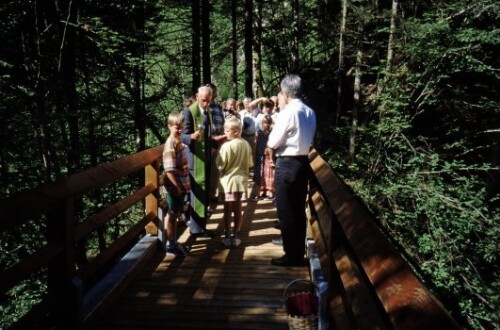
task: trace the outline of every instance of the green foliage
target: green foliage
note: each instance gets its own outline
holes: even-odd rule
[[[498,17],[499,7],[484,2],[445,6],[443,11],[430,11],[421,17],[405,20],[404,35],[399,35],[399,59],[381,94],[375,100],[367,101],[362,114],[366,119],[357,134],[358,151],[355,162],[343,166],[342,156],[332,153],[331,163],[340,168],[346,179],[396,240],[414,260],[424,281],[429,285],[464,327],[474,329],[500,328],[500,318],[496,310],[500,302],[500,259],[498,239],[500,232],[500,213],[498,209],[498,198],[486,189],[487,178],[498,174],[498,165],[493,163],[491,152],[498,149],[499,81],[498,67],[499,31],[492,17]],[[350,130],[338,128],[345,135]]]
[[[357,193],[368,205],[390,232],[392,237],[397,240],[420,266],[424,280],[436,288],[436,292],[450,309],[465,316],[472,328],[489,328],[500,321],[497,317],[495,306],[499,303],[498,294],[500,269],[497,237],[500,232],[500,214],[497,210],[489,209],[485,201],[487,200],[483,180],[469,172],[487,171],[488,165],[481,168],[454,160],[446,161],[428,148],[416,147],[409,144],[407,133],[404,129],[399,132],[395,129],[392,135],[387,131],[385,135],[377,135],[382,141],[383,147],[379,149],[371,145],[368,137],[362,139],[364,145],[358,154],[358,162],[349,165],[349,174],[345,174]],[[379,157],[374,157],[374,149],[379,152]],[[454,306],[453,302],[458,302],[460,306]],[[366,175],[360,177],[360,172]],[[473,303],[463,304],[468,301]]]
[[[0,18],[8,23],[0,33],[0,41],[3,45],[0,54],[0,94],[3,100],[0,109],[2,128],[0,132],[0,176],[1,184],[0,197],[4,197],[56,179],[73,171],[94,166],[135,152],[138,147],[138,132],[142,117],[146,123],[147,141],[151,146],[162,143],[165,130],[165,119],[170,111],[180,110],[182,98],[190,84],[189,51],[190,46],[189,31],[189,6],[160,10],[165,3],[148,3],[140,1],[131,3],[92,1],[85,1],[80,9],[78,25],[69,25],[69,29],[76,29],[77,39],[75,53],[75,79],[76,99],[70,112],[64,109],[67,99],[58,69],[62,36],[58,27],[68,18],[64,8],[67,2],[61,2],[61,12],[55,12],[48,2],[44,3],[10,1],[0,5]],[[0,269],[5,270],[46,243],[44,219],[36,219],[12,232],[2,233],[0,240]],[[46,289],[46,275],[35,274],[32,278],[11,289],[2,299],[0,307],[0,328],[6,328],[40,301]],[[136,190],[138,176],[125,181],[84,198],[77,207],[79,211],[76,221],[83,222],[100,210]],[[102,232],[107,245],[126,231],[144,215],[139,205],[122,214]],[[78,263],[82,265],[100,250],[99,240],[96,234],[81,243]],[[69,116],[77,114],[79,123],[78,144],[70,145]],[[67,156],[73,150],[77,151],[80,159],[79,168],[71,168]],[[140,119],[137,115],[137,104],[144,104],[146,110]],[[140,14],[143,10],[148,19],[141,27]]]
[[[30,279],[22,282],[19,285],[8,291],[6,295],[12,300],[16,302],[15,304],[0,302],[0,329],[8,329],[14,322],[18,320],[19,316],[25,315],[30,309],[41,301],[46,291],[46,274],[42,272],[34,273]]]
[[[280,77],[291,70],[294,29],[300,31],[299,54],[301,70],[308,76],[310,99],[319,116],[319,144],[335,148],[321,151],[339,170],[381,222],[414,260],[423,278],[465,327],[477,329],[500,328],[496,307],[500,305],[498,236],[500,232],[499,200],[493,189],[485,190],[487,179],[498,174],[498,163],[493,163],[498,152],[499,104],[499,6],[494,0],[466,1],[400,2],[393,71],[387,73],[385,63],[391,2],[349,1],[345,41],[345,68],[337,72],[340,1],[262,1],[261,55],[264,94],[276,94]],[[75,96],[70,103],[64,72],[60,70],[64,25],[68,1],[59,1],[56,9],[51,2],[7,1],[0,5],[0,19],[5,23],[0,35],[0,93],[1,97],[0,164],[1,198],[82,169],[91,167],[164,141],[166,131],[164,123],[169,112],[181,109],[183,96],[192,93],[191,87],[191,3],[187,1],[112,1],[89,0],[80,3],[78,14],[66,27],[75,33],[74,66]],[[211,1],[212,80],[219,86],[219,100],[233,96],[230,35],[231,19],[227,1]],[[3,234],[0,238],[0,266],[5,269],[44,243],[42,220],[16,233]],[[6,327],[39,300],[45,287],[44,275],[12,289],[7,296],[20,304],[0,306],[0,328]],[[346,162],[349,146],[352,75],[351,71],[357,50],[363,50],[363,95],[356,138],[357,153],[354,162]],[[84,197],[79,206],[78,222],[134,191],[139,180],[134,177]],[[95,255],[103,241],[108,243],[129,228],[143,211],[137,208],[125,213],[105,229],[104,237],[92,236],[82,243],[81,264]],[[238,6],[238,91],[243,91],[243,6]],[[336,118],[334,106],[339,74],[344,82],[343,108],[347,111]],[[78,118],[77,144],[72,125],[72,115]],[[382,77],[386,79],[380,91],[373,87]],[[68,155],[76,152],[79,159],[75,166]],[[299,6],[296,19],[292,8],[297,2]]]
[[[0,302],[0,329],[7,328],[21,316],[25,314],[35,305],[41,301],[46,289],[46,271],[40,271],[35,273],[28,279],[23,281],[18,285],[7,291],[5,295]],[[14,232],[1,233],[0,238],[0,270],[8,269],[16,263],[22,258],[32,254],[45,244],[46,240],[43,234],[45,232],[44,219],[40,219],[32,220],[21,226]]]

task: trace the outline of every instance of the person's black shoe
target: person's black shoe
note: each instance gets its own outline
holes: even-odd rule
[[[290,259],[285,255],[279,258],[272,259],[271,262],[272,265],[277,266],[288,267],[286,266],[293,267],[304,266],[305,264],[304,259],[300,259],[296,260]]]
[[[283,245],[283,241],[281,237],[280,238],[276,238],[272,239],[272,243],[275,245]]]

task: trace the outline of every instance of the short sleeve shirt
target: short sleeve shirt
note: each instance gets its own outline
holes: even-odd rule
[[[173,172],[177,184],[180,188],[181,192],[185,193],[190,191],[189,170],[188,165],[188,161],[185,152],[185,145],[181,142],[172,138],[168,138],[164,146],[163,155],[163,166],[165,172]],[[173,188],[173,184],[168,180],[165,180],[165,186],[168,193],[172,192]]]

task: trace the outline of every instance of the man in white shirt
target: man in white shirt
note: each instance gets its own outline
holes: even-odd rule
[[[306,216],[305,211],[308,181],[311,175],[311,170],[308,157],[309,151],[312,144],[316,130],[316,116],[314,111],[300,100],[302,92],[302,81],[299,75],[289,74],[281,82],[281,91],[279,95],[279,106],[281,110],[278,115],[276,122],[269,136],[268,147],[272,149],[276,155],[275,190],[276,204],[280,227],[282,232],[282,240],[284,256],[271,260],[271,264],[278,266],[300,266],[304,264],[306,225]]]

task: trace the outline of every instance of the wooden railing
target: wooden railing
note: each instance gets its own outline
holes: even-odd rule
[[[309,226],[325,278],[329,284],[328,307],[332,329],[458,329],[457,324],[439,302],[414,274],[409,266],[393,246],[367,210],[354,196],[347,186],[334,172],[328,163],[323,160],[315,149],[310,152],[310,160],[315,176],[311,183],[308,201]]]
[[[95,277],[110,267],[129,245],[145,234],[157,234],[159,170],[162,145],[82,172],[30,191],[0,201],[0,233],[19,229],[27,221],[45,216],[47,223],[47,243],[31,255],[24,258],[10,268],[0,273],[0,295],[4,293],[43,267],[48,270],[48,297],[16,325],[20,328],[64,328],[79,329],[92,323],[85,314],[84,301],[89,290],[89,282],[95,283]],[[328,283],[328,310],[332,329],[458,329],[457,325],[440,303],[419,280],[382,232],[369,213],[314,149],[310,154],[311,165],[316,177],[311,183],[308,201],[309,226],[320,261],[323,274]],[[125,233],[84,266],[77,269],[75,261],[75,246],[92,232],[99,230],[110,221],[134,205],[143,202],[145,212],[143,217]],[[145,184],[135,192],[79,224],[75,224],[75,201],[85,194],[113,183],[141,170],[145,176]],[[155,254],[155,249],[148,249],[148,258]],[[90,299],[100,300],[101,296],[93,294]]]
[[[30,191],[0,200],[0,233],[11,231],[20,230],[21,226],[31,220],[45,217],[47,229],[47,242],[35,252],[0,273],[0,295],[4,294],[10,289],[41,269],[47,269],[48,279],[47,283],[48,293],[46,299],[23,318],[17,325],[23,328],[28,328],[41,322],[47,327],[66,328],[81,328],[85,317],[83,311],[83,300],[90,281],[95,282],[97,277],[111,266],[130,244],[146,234],[156,234],[159,178],[158,173],[162,150],[161,145],[73,175]],[[75,202],[85,194],[106,186],[122,178],[138,173],[142,172],[145,177],[144,186],[123,199],[78,224],[75,223]],[[145,203],[140,207],[145,211],[144,216],[127,231],[99,253],[85,265],[77,267],[75,262],[77,245],[90,234],[98,230],[137,203]]]

